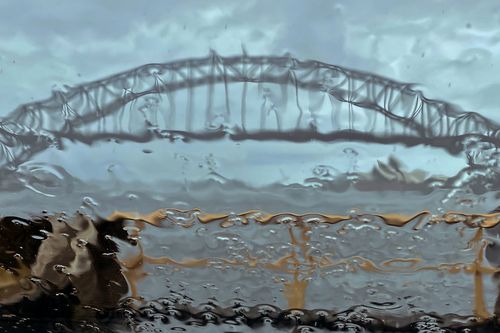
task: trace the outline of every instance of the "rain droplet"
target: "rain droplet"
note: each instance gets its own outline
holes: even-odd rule
[[[85,196],[83,199],[83,204],[87,206],[94,207],[100,206],[99,205],[93,198],[89,196]]]

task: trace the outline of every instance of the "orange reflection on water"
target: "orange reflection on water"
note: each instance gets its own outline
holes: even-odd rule
[[[490,267],[483,264],[484,249],[487,243],[483,238],[482,229],[491,227],[499,223],[499,214],[470,214],[451,212],[447,213],[442,216],[430,216],[430,212],[424,211],[408,216],[396,214],[376,214],[386,225],[401,227],[413,221],[418,221],[414,229],[419,229],[424,222],[424,218],[429,217],[427,223],[437,223],[444,222],[449,224],[462,223],[467,226],[477,228],[477,233],[468,241],[468,247],[477,249],[476,260],[472,263],[442,263],[438,265],[422,265],[422,258],[393,258],[377,264],[361,256],[356,256],[336,260],[327,256],[314,256],[310,254],[310,237],[312,224],[303,221],[313,219],[317,222],[332,224],[351,219],[351,216],[316,214],[297,215],[288,213],[272,215],[254,211],[238,214],[241,224],[246,225],[251,221],[261,224],[288,223],[291,251],[273,262],[259,263],[258,259],[248,256],[246,261],[229,260],[222,258],[210,258],[175,260],[167,257],[153,258],[146,255],[140,245],[140,253],[133,258],[125,260],[122,264],[126,269],[125,274],[131,288],[132,297],[138,297],[136,286],[146,274],[143,268],[143,264],[164,265],[170,265],[189,268],[209,267],[214,260],[233,266],[261,267],[290,274],[290,278],[284,282],[283,295],[288,304],[288,308],[306,308],[308,280],[314,270],[320,268],[332,267],[348,263],[366,272],[377,273],[409,273],[428,270],[441,271],[452,274],[463,272],[474,275],[474,314],[481,319],[491,318],[484,299],[483,274],[489,275],[500,272],[500,268]],[[115,212],[108,219],[119,218],[132,220],[138,223],[140,230],[147,223],[158,227],[168,214],[163,210],[144,215],[124,212]],[[229,227],[233,225],[228,214],[203,214],[198,210],[196,216],[199,222],[204,223],[218,222],[221,227]],[[283,218],[288,222],[283,222]]]

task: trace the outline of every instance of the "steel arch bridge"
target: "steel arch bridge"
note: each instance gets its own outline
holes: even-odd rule
[[[235,140],[265,140],[272,139],[294,141],[320,140],[324,141],[345,140],[362,140],[385,143],[396,142],[409,145],[426,144],[442,147],[455,153],[461,150],[460,139],[473,135],[498,147],[500,142],[500,126],[476,112],[464,112],[450,103],[425,98],[413,85],[398,82],[376,75],[315,61],[301,61],[290,56],[251,56],[247,55],[223,57],[213,52],[208,57],[187,59],[172,62],[147,64],[103,79],[53,92],[47,99],[22,105],[0,121],[0,167],[19,165],[38,152],[58,144],[65,138],[87,143],[108,138],[136,141],[147,141],[157,138],[210,140],[225,137]]]

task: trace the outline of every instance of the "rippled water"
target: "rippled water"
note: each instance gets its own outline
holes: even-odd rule
[[[480,114],[462,111],[455,105],[427,98],[412,86],[367,73],[313,61],[302,61],[289,57],[221,57],[214,53],[207,58],[181,60],[164,64],[150,64],[96,81],[54,92],[49,99],[22,105],[0,121],[0,196],[3,218],[0,225],[0,308],[3,331],[32,331],[241,332],[402,331],[415,332],[490,332],[498,329],[495,318],[500,311],[497,286],[498,252],[499,145],[500,126]]]

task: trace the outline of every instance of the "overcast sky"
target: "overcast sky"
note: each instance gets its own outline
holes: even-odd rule
[[[102,0],[70,1],[50,0],[44,1],[0,1],[0,114],[6,114],[22,103],[47,97],[54,85],[73,84],[92,80],[150,62],[164,62],[186,57],[207,55],[211,48],[223,55],[241,54],[241,44],[252,54],[280,55],[290,51],[296,58],[321,60],[331,63],[374,72],[400,81],[419,83],[428,96],[443,99],[500,120],[498,109],[500,101],[500,4],[497,0],[485,1],[412,1],[390,0],[366,1],[214,1],[106,1]]]

